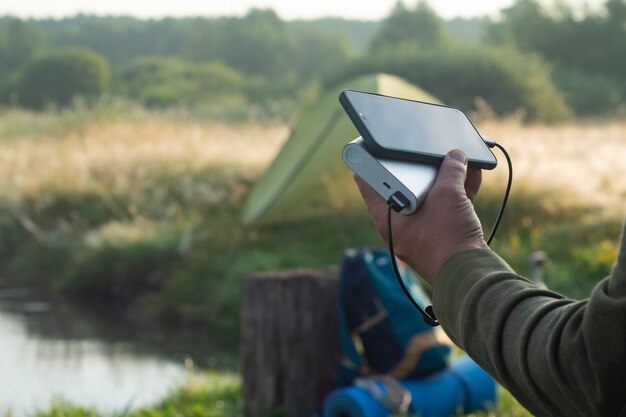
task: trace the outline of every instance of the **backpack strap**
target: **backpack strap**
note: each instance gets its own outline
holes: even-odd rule
[[[339,282],[337,294],[338,294],[337,307],[339,333],[339,337],[342,350],[346,360],[342,361],[342,366],[352,369],[357,372],[363,363],[363,359],[357,350],[351,333],[349,330],[345,310],[344,297],[345,293],[343,276],[341,276]]]

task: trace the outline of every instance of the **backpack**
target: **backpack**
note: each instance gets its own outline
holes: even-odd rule
[[[451,342],[440,328],[434,328],[425,323],[420,314],[406,297],[396,280],[388,251],[364,248],[356,250],[348,250],[344,253],[338,287],[338,311],[339,333],[343,356],[338,378],[335,382],[340,386],[351,385],[356,378],[369,375],[384,375],[399,379],[415,379],[424,378],[447,368],[451,347]],[[412,273],[408,268],[403,268],[401,272],[405,284],[418,303],[425,305],[429,304],[427,296]]]

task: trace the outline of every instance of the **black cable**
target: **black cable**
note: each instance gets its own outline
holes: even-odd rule
[[[500,209],[493,227],[490,233],[489,237],[487,241],[487,245],[489,246],[494,237],[504,213],[512,185],[513,173],[512,163],[511,159],[509,155],[503,146],[494,141],[488,145],[497,147],[504,155],[507,161],[509,173],[506,189]]]
[[[387,237],[390,256],[394,272],[398,283],[405,295],[416,309],[421,313],[425,322],[434,327],[440,325],[435,315],[431,305],[428,306],[424,309],[422,309],[405,286],[400,274],[395,256],[393,245],[391,219],[392,203],[388,201],[387,208]]]
[[[412,304],[422,315],[425,322],[434,327],[440,325],[433,311],[432,305],[428,305],[423,309],[415,300],[404,284],[398,268],[393,245],[391,217],[392,210],[401,211],[406,204],[402,199],[394,198],[394,194],[387,202],[387,237],[390,255],[391,260],[396,279],[403,292]],[[495,222],[486,244],[490,245],[500,224],[508,199],[512,186],[513,171],[511,158],[503,146],[492,140],[485,142],[491,147],[495,147],[499,148],[506,158],[509,171],[508,181],[501,206]]]

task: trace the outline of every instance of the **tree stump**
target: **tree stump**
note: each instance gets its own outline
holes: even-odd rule
[[[338,273],[337,268],[287,271],[250,276],[244,280],[242,293],[241,340],[244,414],[249,417],[260,417],[276,410],[281,410],[290,416],[309,417],[318,409],[323,392],[322,381],[337,368],[340,358],[340,349],[336,308]]]

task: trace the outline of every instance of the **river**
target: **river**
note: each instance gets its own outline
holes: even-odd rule
[[[86,306],[62,300],[56,300],[26,288],[0,288],[0,416],[26,417],[39,410],[48,410],[52,401],[63,400],[75,405],[92,406],[106,413],[119,412],[157,402],[174,387],[182,383],[199,363],[204,369],[231,365],[234,360],[210,354],[215,349],[209,337],[196,334],[159,328],[135,321],[116,313],[116,308],[91,302]]]

